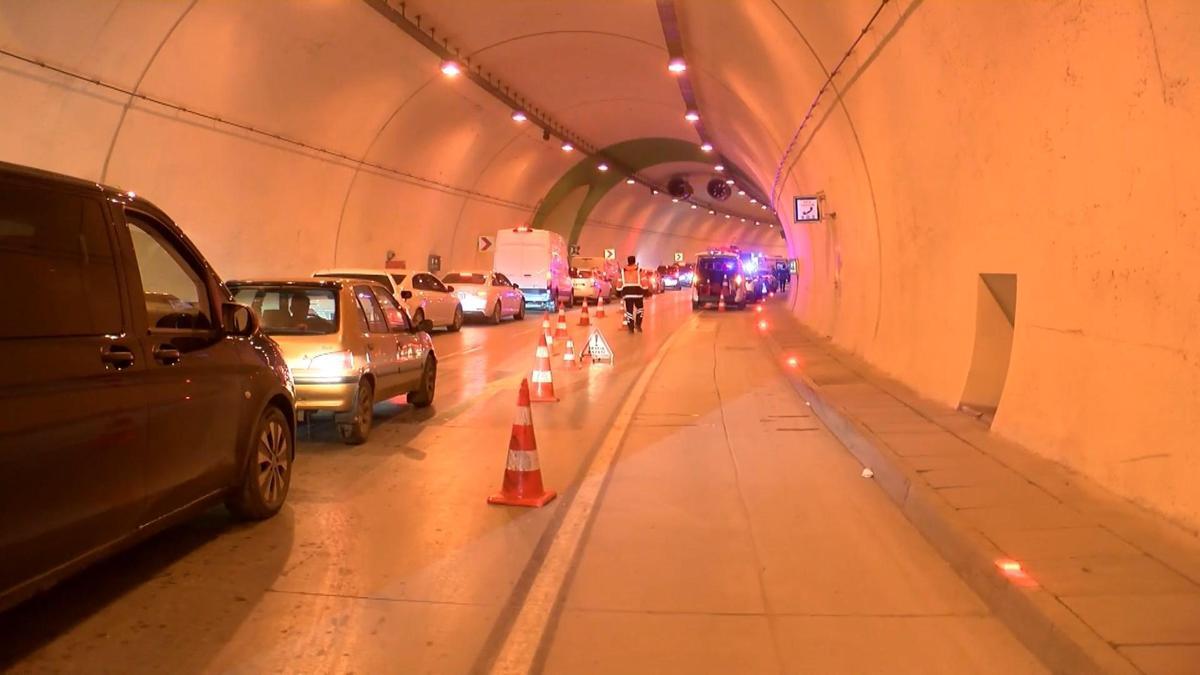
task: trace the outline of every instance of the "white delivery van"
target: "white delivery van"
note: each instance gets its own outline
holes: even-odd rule
[[[504,275],[518,286],[524,295],[526,305],[553,308],[560,302],[574,303],[572,283],[569,274],[566,242],[562,236],[554,232],[522,226],[517,228],[500,230],[496,237],[493,270]]]

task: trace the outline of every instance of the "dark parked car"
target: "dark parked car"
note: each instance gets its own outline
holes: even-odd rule
[[[8,290],[0,324],[0,506],[0,609],[4,609],[101,557],[223,500],[239,517],[258,519],[276,514],[287,496],[293,463],[294,411],[291,378],[277,345],[260,331],[251,309],[235,304],[203,257],[164,213],[141,197],[80,180],[0,162],[0,278]]]

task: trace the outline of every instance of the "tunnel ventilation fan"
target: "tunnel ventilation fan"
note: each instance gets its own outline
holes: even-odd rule
[[[725,201],[731,196],[732,190],[730,186],[726,183],[724,179],[718,178],[712,178],[707,185],[707,192],[712,198],[721,201]]]
[[[675,176],[669,180],[667,187],[668,193],[673,197],[680,199],[690,198],[693,193],[693,186],[682,176]]]

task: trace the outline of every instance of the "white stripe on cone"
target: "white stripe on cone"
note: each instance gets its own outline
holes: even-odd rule
[[[506,470],[521,472],[536,471],[540,469],[537,452],[536,451],[516,450],[510,450],[508,454],[506,466]]]
[[[540,345],[536,349],[535,357],[540,358],[549,358],[549,354],[548,349]]]
[[[551,373],[548,371],[534,370],[531,375],[531,380],[533,384],[552,383]]]
[[[517,413],[514,421],[514,425],[521,426],[532,426],[532,417],[530,408],[523,406],[519,406],[517,409]]]

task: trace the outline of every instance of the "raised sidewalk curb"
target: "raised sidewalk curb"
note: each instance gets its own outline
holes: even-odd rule
[[[781,365],[789,381],[833,434],[865,466],[873,471],[874,479],[908,519],[1021,642],[1054,673],[1107,673],[1115,675],[1137,675],[1144,673],[1054,595],[1036,583],[1018,584],[1000,572],[996,561],[1009,558],[931,487],[869,428],[825,393],[822,386],[800,370]],[[814,357],[814,350],[831,359],[826,347],[797,325],[795,337],[803,339],[800,344],[782,346],[773,335],[766,342],[780,365],[799,349]]]

